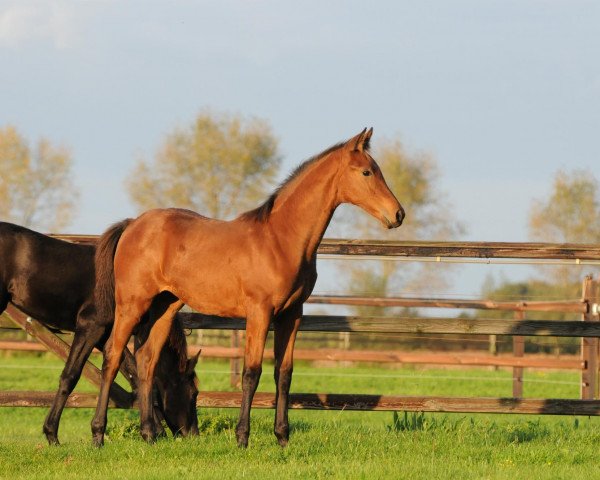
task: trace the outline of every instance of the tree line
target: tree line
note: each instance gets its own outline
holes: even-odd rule
[[[280,173],[282,157],[277,139],[269,123],[263,119],[207,110],[202,110],[188,126],[175,128],[164,137],[153,157],[138,159],[124,183],[130,199],[139,212],[152,208],[171,206],[192,209],[210,217],[228,219],[259,204],[271,192]],[[75,214],[79,192],[73,180],[73,157],[69,148],[42,138],[31,144],[12,124],[0,128],[0,220],[13,222],[43,231],[59,231],[71,223]],[[380,165],[392,190],[396,192],[408,214],[402,233],[402,239],[448,240],[460,238],[466,231],[465,225],[455,215],[440,184],[441,180],[437,162],[430,152],[411,150],[398,137],[375,140],[373,155]],[[597,179],[589,169],[556,172],[549,198],[534,200],[529,213],[529,236],[532,241],[590,243],[600,243],[600,198]],[[434,288],[438,290],[447,286],[453,277],[452,272],[442,274],[432,265],[388,262],[349,262],[341,267],[349,293],[386,296],[405,291],[416,292]],[[482,293],[491,297],[515,293],[526,294],[543,289],[545,283],[556,295],[556,285],[563,286],[559,293],[572,297],[581,280],[581,272],[573,269],[541,268],[540,277],[524,284],[486,282]],[[355,209],[347,208],[335,217],[328,234],[338,236],[385,238],[386,234],[372,219]],[[360,313],[379,313],[371,309]]]

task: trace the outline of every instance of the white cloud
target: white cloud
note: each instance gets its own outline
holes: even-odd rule
[[[29,2],[19,1],[0,8],[0,47],[8,47],[17,48],[33,42],[50,42],[56,49],[63,49],[73,45],[78,36],[79,25],[74,13],[66,1],[39,2],[33,1]]]

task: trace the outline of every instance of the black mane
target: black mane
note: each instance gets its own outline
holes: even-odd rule
[[[292,171],[292,172],[267,199],[263,204],[256,208],[240,215],[238,218],[245,220],[253,220],[257,222],[265,222],[269,217],[273,208],[276,199],[282,190],[310,166],[334,151],[342,147],[347,142],[343,141],[332,146],[320,153],[310,158],[302,163]]]

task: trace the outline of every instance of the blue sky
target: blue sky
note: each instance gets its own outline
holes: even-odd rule
[[[441,169],[441,185],[456,214],[467,227],[466,240],[527,241],[527,215],[533,199],[547,196],[557,169],[588,168],[600,172],[600,3],[589,1],[382,1],[378,2],[330,1],[279,2],[275,1],[103,1],[99,2],[0,0],[0,125],[13,124],[31,141],[41,136],[72,147],[77,183],[82,190],[79,213],[69,231],[81,233],[99,233],[115,220],[134,213],[122,184],[140,154],[150,158],[166,133],[189,122],[204,107],[266,118],[272,125],[284,157],[282,176],[304,159],[370,125],[375,129],[374,143],[380,136],[400,136],[408,147],[433,153]]]

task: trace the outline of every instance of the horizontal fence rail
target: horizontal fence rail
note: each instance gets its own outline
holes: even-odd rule
[[[387,411],[475,413],[569,415],[600,416],[600,400],[544,399],[488,398],[453,397],[399,396],[349,394],[290,393],[289,407],[293,409],[316,410]],[[4,391],[0,393],[0,407],[16,406],[33,407],[51,407],[55,392]],[[197,403],[198,407],[239,408],[241,403],[241,392],[226,392],[200,391]],[[97,404],[97,396],[93,394],[74,393],[68,399],[67,406],[78,408],[95,408]],[[271,393],[256,392],[252,405],[252,408],[273,409],[275,405],[275,396]],[[109,406],[120,408],[131,408],[137,405],[132,402],[126,406],[118,405],[111,401]]]
[[[600,260],[600,246],[592,244],[560,244],[523,242],[518,243],[510,242],[437,242],[407,241],[359,240],[324,238],[316,251],[320,254],[348,256],[388,256],[411,257],[446,257],[481,258],[545,259],[564,260]],[[88,235],[50,234],[51,236],[76,243],[96,244],[98,236]]]
[[[398,333],[421,334],[459,334],[540,336],[573,337],[600,337],[600,322],[559,321],[547,320],[482,319],[459,318],[381,317],[339,316],[331,315],[305,315],[300,326],[300,331],[323,332]],[[245,328],[245,319],[214,316],[188,312],[179,313],[185,328],[196,329],[208,329],[241,330]]]
[[[561,312],[568,313],[588,313],[590,306],[584,300],[568,301],[521,301],[515,302],[488,300],[446,299],[440,299],[409,297],[370,297],[335,295],[311,295],[305,303],[332,305],[387,307],[406,307],[471,309],[513,311]]]
[[[404,257],[450,257],[473,258],[491,258],[577,260],[600,260],[600,250],[598,245],[590,244],[564,244],[530,243],[488,242],[425,242],[407,241],[403,242],[389,241],[365,240],[323,239],[317,253],[335,255],[397,256]]]
[[[508,355],[489,355],[463,352],[457,353],[405,352],[398,351],[344,350],[329,348],[317,349],[294,349],[294,356],[295,360],[315,361],[389,363],[412,364],[505,367],[521,367],[547,369],[559,369],[582,370],[585,362],[573,356],[562,356],[558,358],[546,355],[519,357]],[[188,352],[190,356],[201,350],[203,358],[243,359],[245,351],[240,347],[206,346],[188,345]],[[41,344],[30,341],[0,341],[0,351],[17,351],[44,352],[48,350]],[[264,353],[264,358],[268,360],[274,360],[274,352],[268,349]],[[101,354],[95,349],[93,353]]]
[[[305,315],[300,326],[300,331],[313,332],[342,332],[408,334],[464,334],[575,337],[600,337],[600,324],[574,321],[495,319],[439,318],[406,318],[321,315]],[[179,314],[185,328],[194,329],[245,330],[245,319],[239,319],[184,312]],[[8,320],[0,322],[2,328],[19,328],[9,324]]]

